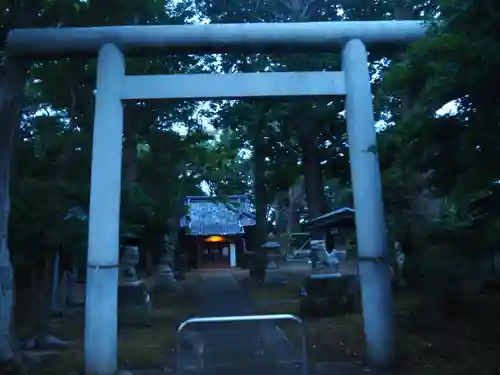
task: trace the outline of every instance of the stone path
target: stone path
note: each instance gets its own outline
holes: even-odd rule
[[[257,374],[261,375],[274,374],[301,375],[301,352],[286,337],[271,320],[266,322],[232,322],[201,324],[185,328],[187,332],[183,335],[181,357],[179,362],[183,374],[216,375],[253,375]],[[199,317],[205,317],[252,315],[249,302],[241,288],[229,271],[208,271],[199,273],[201,280],[199,294]],[[203,346],[204,356],[200,355],[200,345]],[[200,363],[203,356],[203,364]]]

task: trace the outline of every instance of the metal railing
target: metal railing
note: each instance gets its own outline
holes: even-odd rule
[[[300,332],[300,360],[301,366],[300,375],[308,375],[308,365],[306,339],[305,330],[302,319],[299,318],[291,314],[273,314],[271,315],[252,315],[230,316],[204,317],[200,317],[190,318],[182,322],[177,329],[176,348],[176,374],[181,375],[182,371],[181,360],[182,362],[181,335],[186,328],[186,327],[196,325],[205,325],[219,323],[266,322],[291,321],[298,325]],[[198,353],[201,357],[200,366],[200,370],[204,371],[204,357],[205,353],[204,346],[205,343],[202,341],[197,349]]]

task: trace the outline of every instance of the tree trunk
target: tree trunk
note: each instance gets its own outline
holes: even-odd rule
[[[287,216],[287,230],[286,228],[287,233],[294,233],[300,230],[300,226],[299,213],[296,206],[293,204],[291,204],[288,209]]]
[[[327,209],[326,206],[326,200],[324,190],[324,182],[321,167],[317,155],[317,141],[314,134],[306,134],[304,130],[300,137],[300,143],[302,150],[302,163],[304,179],[304,183],[306,198],[308,213],[308,220],[311,220],[325,213]],[[311,234],[311,239],[321,239],[323,238],[321,230],[314,230]]]
[[[302,183],[297,183],[289,189],[288,194],[288,203],[287,218],[287,232],[292,233],[296,232],[300,230],[300,219],[299,210],[302,206],[303,198],[303,187]]]
[[[302,150],[302,163],[305,186],[306,199],[308,211],[308,219],[310,220],[321,215],[327,211],[327,207],[324,189],[324,184],[320,162],[317,156],[317,140],[316,133],[309,128],[310,123],[303,119],[298,125],[299,137],[300,146]],[[280,18],[298,22],[304,22],[313,21],[314,15],[317,9],[315,0],[300,0],[286,1],[282,0],[281,2],[287,9],[287,14],[283,14]],[[323,239],[322,231],[314,230],[311,234],[313,239]],[[297,113],[297,119],[301,118],[301,113]],[[293,67],[289,66],[290,70]]]
[[[254,261],[252,262],[251,273],[258,281],[263,281],[265,277],[265,271],[267,264],[267,254],[262,246],[267,236],[267,220],[266,215],[267,193],[265,182],[265,147],[260,130],[264,124],[260,123],[255,130],[253,143],[254,147],[254,152],[253,156],[254,164],[254,191],[255,197],[256,223],[255,238],[253,242],[257,248],[252,249],[254,252]]]
[[[33,296],[36,302],[36,306],[33,310],[34,315],[32,320],[34,323],[34,334],[36,338],[42,340],[48,336],[49,326],[51,315],[50,301],[52,297],[50,290],[54,283],[58,286],[59,280],[53,278],[53,271],[55,264],[57,255],[52,253],[53,249],[49,249],[51,256],[44,262],[42,273],[36,285],[34,285]],[[70,163],[76,145],[74,133],[78,127],[75,119],[77,116],[77,105],[78,85],[73,80],[69,83],[72,102],[68,109],[68,115],[69,121],[68,126],[70,134],[69,141],[59,158],[56,179],[59,189],[53,194],[60,194],[62,200],[65,193],[60,187],[64,186],[68,171],[71,167]]]
[[[403,238],[399,241],[404,252],[407,257],[405,263],[405,267],[403,270],[403,276],[409,283],[414,285],[418,283],[422,280],[422,274],[424,262],[423,260],[425,252],[415,247],[415,243],[414,227],[410,226],[406,226],[404,232]],[[415,19],[413,8],[415,1],[411,0],[392,0],[393,14],[395,20],[411,20]],[[401,121],[404,122],[408,121],[412,114],[412,104],[415,100],[412,98],[415,96],[409,88],[401,93]],[[409,59],[405,53],[399,53],[396,59],[404,62]]]
[[[137,156],[138,138],[136,123],[132,115],[135,108],[126,105],[124,108],[125,115],[124,116],[124,133],[123,156],[124,180],[126,186],[131,186],[137,182],[137,176],[138,154]]]
[[[168,250],[174,253],[169,254],[172,264],[170,265],[173,271],[177,271],[183,274],[186,272],[186,262],[179,257],[181,252],[179,246],[180,248],[179,240],[180,228],[179,224],[182,217],[185,213],[184,199],[185,189],[183,180],[180,180],[174,195],[175,205],[175,209],[172,216],[167,221],[168,233],[170,242],[172,249]],[[180,164],[175,166],[178,175],[182,173],[185,178],[184,164]]]
[[[14,285],[13,268],[8,247],[8,222],[10,210],[9,188],[10,184],[11,157],[14,142],[20,122],[21,105],[25,78],[25,70],[23,64],[8,57],[4,65],[0,67],[0,117],[2,121],[0,128],[0,206],[2,210],[0,216],[0,362],[13,362],[21,366],[21,358],[14,344],[13,325]]]
[[[50,312],[49,305],[50,297],[50,287],[53,281],[53,265],[55,261],[55,254],[51,254],[49,258],[44,260],[43,267],[36,271],[40,273],[35,286],[36,304],[34,322],[34,327],[35,337],[42,340],[49,334]]]
[[[273,208],[275,212],[276,230],[276,235],[280,235],[286,232],[288,225],[287,221],[286,208],[282,203],[283,202],[277,202],[277,204],[275,204]]]
[[[177,258],[176,253],[179,253],[179,240],[180,228],[179,224],[184,212],[184,200],[182,196],[181,198],[182,192],[180,188],[177,195],[178,208],[175,211],[175,212],[170,221],[169,225],[169,238],[172,248],[167,251],[171,252],[169,256],[171,260],[171,264],[170,265],[173,271],[177,271],[186,272],[183,263],[179,264],[176,263]]]
[[[21,111],[24,94],[23,90],[26,78],[27,62],[6,54],[0,60],[0,117],[1,121],[0,126],[0,256],[0,372],[2,372],[2,363],[13,364],[19,372],[26,373],[26,369],[22,359],[14,329],[13,317],[14,297],[14,273],[8,246],[8,223],[10,211],[10,175],[13,145],[20,125],[21,117]],[[14,27],[34,27],[44,1],[40,0],[32,0],[28,2],[18,2],[9,8],[9,14],[4,25],[7,31]]]

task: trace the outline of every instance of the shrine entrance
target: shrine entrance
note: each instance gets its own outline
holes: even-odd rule
[[[220,268],[230,268],[229,255],[229,247],[220,245],[215,246],[213,245],[205,246],[202,250],[200,256],[201,259],[199,268],[219,269]]]
[[[204,241],[200,243],[198,250],[198,269],[222,269],[236,266],[236,252],[234,243],[229,239],[225,237],[216,235],[218,236],[210,236],[204,239]]]

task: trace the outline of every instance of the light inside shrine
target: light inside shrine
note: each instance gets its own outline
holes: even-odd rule
[[[215,235],[216,236],[211,236],[205,239],[205,242],[216,243],[226,242],[226,239],[224,237]]]

